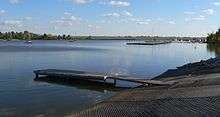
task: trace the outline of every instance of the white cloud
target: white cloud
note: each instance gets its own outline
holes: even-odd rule
[[[109,17],[120,17],[122,15],[118,13],[107,13],[109,14],[105,14],[102,16]]]
[[[213,15],[215,11],[213,10],[215,9],[207,9],[202,11],[208,15]]]
[[[125,1],[110,1],[109,4],[115,7],[126,7],[130,6],[130,3]]]
[[[68,12],[64,12],[64,15],[72,15],[72,13]]]
[[[177,23],[174,21],[168,21],[168,23],[173,25]]]
[[[150,23],[145,21],[146,22],[142,21],[139,21],[141,22],[136,22],[137,24],[142,25],[148,25]]]
[[[6,11],[4,10],[0,10],[0,16],[4,14],[5,14]]]
[[[156,20],[161,22],[165,20],[162,18],[156,18],[158,19]]]
[[[184,14],[192,15],[194,16],[190,16],[192,17],[185,18],[186,23],[187,22],[192,21],[201,21],[206,20],[206,16],[205,15],[214,15],[215,11],[214,9],[204,9],[206,10],[202,10],[202,11],[204,15],[195,16],[194,15],[195,13],[193,12],[184,12]]]
[[[105,14],[102,16],[107,17],[109,18],[107,20],[110,22],[114,22],[114,21],[118,23],[133,23],[141,25],[145,25],[149,24],[152,20],[151,19],[139,18],[134,17],[133,14],[127,11],[122,12],[118,13],[117,12]]]
[[[213,5],[216,6],[220,6],[220,2],[214,2]]]
[[[125,12],[117,13],[117,12],[105,14],[102,16],[109,17],[132,17],[133,15],[133,14],[127,11],[123,11]]]
[[[80,18],[78,18],[72,15],[72,13],[66,12],[64,12],[64,16],[60,18],[62,19],[61,20],[69,21],[73,21],[80,20]]]
[[[20,0],[10,0],[8,1],[12,4],[16,4],[20,2]]]
[[[88,28],[95,29],[100,29],[102,27],[98,26],[97,26],[89,24],[88,27]]]
[[[94,1],[92,0],[71,0],[75,3],[80,4],[84,4]]]
[[[191,19],[189,18],[185,18],[186,23],[187,22],[191,21]]]
[[[153,20],[149,19],[146,19],[146,21],[151,22]]]
[[[204,17],[206,16],[200,15],[197,17],[192,18],[192,20],[201,21],[205,20],[206,18]]]
[[[206,17],[203,15],[198,15],[200,16],[189,18],[185,18],[186,23],[187,22],[194,21],[201,21],[206,20]]]
[[[140,25],[148,25],[152,20],[151,19],[147,19],[137,18],[129,18],[129,21],[133,22]]]
[[[127,16],[132,17],[133,16],[130,12],[126,11],[124,11],[124,16]]]
[[[183,13],[186,15],[192,15],[197,14],[195,12],[187,11]]]
[[[75,16],[71,14],[73,13],[65,12],[64,11],[64,16],[63,16],[59,19],[51,21],[49,22],[56,25],[67,26],[71,26],[76,23],[82,21],[80,20],[82,19]]]
[[[23,21],[17,20],[7,20],[3,22],[2,21],[1,25],[11,27],[21,27],[23,25],[22,22]]]
[[[24,20],[32,20],[33,18],[29,16],[25,17],[24,16]]]
[[[64,24],[66,22],[62,20],[52,20],[54,21],[50,21],[50,23],[57,24]]]
[[[138,18],[131,18],[128,20],[136,22],[142,21]]]

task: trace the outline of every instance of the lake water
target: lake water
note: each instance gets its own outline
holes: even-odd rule
[[[117,92],[115,91],[94,87],[94,88],[86,86],[60,84],[35,81],[34,78],[33,70],[44,69],[61,69],[80,70],[92,72],[100,72],[125,75],[141,78],[150,79],[164,72],[168,69],[175,68],[178,66],[191,62],[195,62],[217,56],[216,51],[205,44],[174,43],[162,45],[146,46],[136,46],[126,45],[126,41],[111,41],[113,40],[105,41],[96,40],[90,41],[86,40],[84,41],[69,42],[67,41],[35,41],[31,44],[26,44],[22,41],[0,42],[0,116],[52,116],[52,117],[68,115],[72,113],[111,96]],[[126,86],[130,86],[130,84],[120,83],[117,85]]]

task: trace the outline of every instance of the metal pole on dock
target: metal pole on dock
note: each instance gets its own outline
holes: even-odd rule
[[[37,73],[35,73],[35,78],[39,78],[39,74]]]
[[[118,80],[114,79],[114,84],[115,86],[117,82],[116,81]]]

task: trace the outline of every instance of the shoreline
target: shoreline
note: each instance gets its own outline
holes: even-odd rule
[[[119,116],[154,116],[198,116],[211,115],[216,116],[220,114],[220,103],[215,103],[220,101],[220,69],[217,68],[220,67],[220,57],[216,57],[207,60],[194,63],[190,63],[179,67],[173,70],[169,70],[155,78],[154,79],[170,82],[171,81],[176,82],[171,86],[164,86],[142,87],[136,88],[120,92],[113,96],[101,102],[91,106],[79,112],[73,114],[70,116],[77,117],[99,117],[106,116],[110,117]],[[190,70],[184,70],[188,68]],[[202,71],[198,71],[199,68]]]
[[[177,67],[176,69],[169,69],[165,72],[154,78],[152,79],[156,80],[165,79],[168,77],[172,77],[185,76],[195,76],[209,74],[216,73],[220,73],[220,57],[215,57],[217,58],[211,58],[207,60],[202,60],[199,62],[185,64],[185,65]]]

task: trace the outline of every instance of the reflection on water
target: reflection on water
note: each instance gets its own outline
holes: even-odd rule
[[[43,48],[39,46],[40,47],[36,47],[31,45],[26,45],[28,46],[0,46],[0,51],[3,52],[43,52],[41,51],[48,52],[52,52],[67,51],[89,51],[87,52],[91,51],[91,52],[93,51],[100,52],[98,51],[102,52],[109,51],[106,49],[93,48],[85,47],[73,47],[75,46],[71,47],[55,47],[57,46],[53,47],[43,47]]]
[[[207,50],[211,52],[214,52],[216,56],[220,56],[220,44],[207,44]]]
[[[128,89],[130,88],[122,87],[113,86],[115,85],[112,83],[105,82],[107,83],[102,82],[90,81],[85,80],[81,80],[70,78],[70,79],[55,77],[38,77],[40,78],[36,78],[33,80],[40,82],[45,82],[49,83],[62,85],[67,86],[74,87],[78,89],[84,89],[96,91],[104,93],[108,91],[109,93],[109,91],[114,92],[123,90]]]

